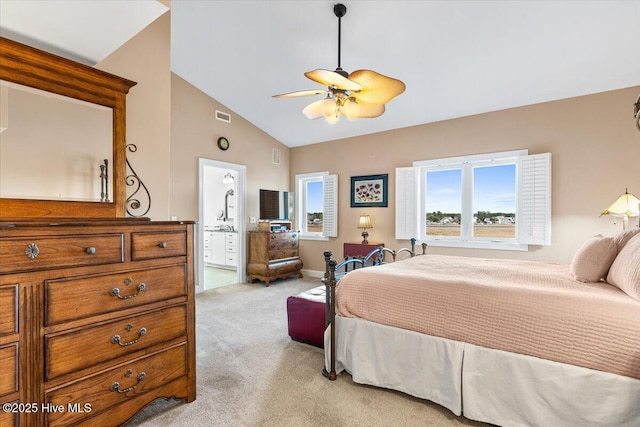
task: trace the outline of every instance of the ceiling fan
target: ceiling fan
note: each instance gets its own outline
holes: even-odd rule
[[[385,104],[403,92],[407,86],[401,81],[370,70],[358,70],[349,74],[341,68],[341,47],[340,43],[341,33],[341,19],[346,13],[347,7],[342,4],[336,4],[333,9],[338,21],[338,66],[334,71],[319,69],[303,73],[306,77],[314,81],[327,86],[328,90],[307,90],[275,95],[274,98],[290,98],[326,94],[325,98],[307,105],[302,112],[310,119],[326,118],[329,123],[335,123],[341,114],[351,120],[359,118],[372,118],[381,116],[385,111]]]

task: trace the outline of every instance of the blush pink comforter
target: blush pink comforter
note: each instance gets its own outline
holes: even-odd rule
[[[336,294],[337,314],[347,317],[357,317],[374,322],[494,349],[523,354],[640,379],[640,304],[615,287],[605,283],[584,283],[573,280],[567,265],[525,261],[433,255],[424,255],[380,266],[355,270],[340,279]]]

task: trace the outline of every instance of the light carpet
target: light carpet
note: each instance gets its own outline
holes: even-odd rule
[[[319,286],[319,279],[306,279],[275,280],[268,289],[263,283],[231,285],[206,291],[196,296],[197,398],[190,405],[180,401],[160,399],[149,405],[127,423],[126,427],[143,426],[265,426],[325,426],[329,427],[352,426],[488,426],[455,415],[443,407],[399,392],[356,384],[347,373],[339,374],[337,381],[329,381],[321,373],[324,357],[322,349],[290,340],[287,331],[286,297]]]

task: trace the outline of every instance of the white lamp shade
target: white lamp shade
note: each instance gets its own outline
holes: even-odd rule
[[[625,191],[612,205],[602,212],[602,215],[611,215],[619,217],[632,217],[640,215],[640,200],[636,196]]]

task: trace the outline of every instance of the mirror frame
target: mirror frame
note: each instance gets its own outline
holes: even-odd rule
[[[112,177],[113,189],[111,202],[97,202],[6,198],[0,198],[0,218],[34,218],[38,217],[63,218],[109,218],[126,216],[126,93],[138,83],[5,38],[0,37],[0,79],[111,108],[113,112],[113,147],[112,160],[113,170]]]

